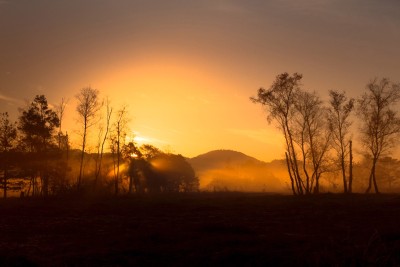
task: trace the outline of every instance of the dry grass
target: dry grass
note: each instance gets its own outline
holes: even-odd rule
[[[50,199],[12,199],[0,201],[0,266],[188,266],[273,266],[329,266],[400,265],[400,197],[396,195],[322,195],[299,198],[290,196],[242,193],[202,193],[200,194],[162,195],[110,198]]]

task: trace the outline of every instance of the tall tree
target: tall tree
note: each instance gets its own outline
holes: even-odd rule
[[[44,95],[37,95],[28,107],[24,110],[19,118],[19,128],[22,135],[22,140],[28,152],[32,152],[36,154],[36,159],[44,158],[41,162],[39,162],[37,167],[42,181],[42,191],[44,195],[48,195],[48,188],[49,182],[47,154],[54,145],[54,133],[56,128],[59,127],[59,119],[55,111],[49,108],[47,100]],[[35,179],[35,175],[32,175],[31,183],[35,186],[36,182]]]
[[[366,193],[369,193],[373,184],[376,193],[379,193],[379,191],[376,179],[376,166],[378,161],[383,154],[390,152],[390,149],[393,148],[396,143],[398,135],[400,132],[400,118],[396,110],[396,105],[400,99],[400,84],[393,83],[388,79],[384,78],[380,80],[375,79],[366,85],[367,90],[358,101],[358,106],[357,111],[361,120],[360,134],[362,143],[371,157],[372,161],[369,179],[369,184]]]
[[[128,113],[127,108],[128,107],[124,106],[118,110],[116,115],[117,115],[116,119],[113,126],[113,132],[110,139],[112,143],[111,147],[113,156],[114,164],[114,180],[115,194],[117,195],[119,192],[120,165],[121,163],[121,149],[125,142],[125,138],[127,133]]]
[[[350,144],[349,134],[352,123],[350,120],[351,111],[352,113],[354,106],[354,98],[347,99],[345,92],[340,92],[332,90],[328,92],[330,97],[329,101],[328,116],[329,127],[332,134],[333,147],[336,152],[337,153],[342,174],[343,186],[344,193],[351,193],[352,189],[350,175],[349,177],[349,181],[347,181],[346,172],[346,158],[349,151],[348,145]]]
[[[140,166],[142,159],[143,161],[142,154],[137,146],[135,142],[128,142],[130,143],[124,145],[122,149],[122,154],[124,158],[128,163],[128,169],[127,171],[129,179],[128,192],[130,194],[132,194],[134,188],[136,192],[143,191],[138,188],[142,188],[140,186],[140,178],[139,171],[140,173],[139,164]]]
[[[293,135],[294,140],[300,148],[302,158],[303,172],[306,179],[304,189],[307,194],[319,192],[319,181],[322,174],[327,168],[327,153],[330,147],[330,143],[331,135],[326,122],[326,109],[317,94],[304,91],[300,91],[295,103],[296,111],[296,115],[294,116]],[[311,168],[311,173],[308,169]]]
[[[80,121],[82,125],[82,138],[81,153],[79,174],[77,182],[77,187],[79,191],[82,181],[83,166],[85,149],[86,150],[88,129],[96,123],[95,119],[98,112],[102,104],[99,101],[99,91],[90,87],[86,87],[81,89],[80,93],[76,95],[76,97],[78,104],[76,108]]]
[[[100,125],[98,138],[97,151],[96,167],[95,172],[95,181],[94,186],[96,187],[99,180],[100,180],[102,164],[104,149],[105,144],[107,140],[111,125],[110,126],[111,120],[112,110],[109,99],[107,97],[106,102],[106,109],[105,126],[105,130],[102,129],[104,129],[102,125]]]
[[[2,162],[1,160],[2,165],[3,175],[3,186],[4,198],[8,197],[7,196],[8,170],[10,164],[9,160],[10,160],[8,153],[14,146],[17,135],[16,123],[12,123],[9,119],[9,116],[7,112],[1,114],[0,121],[0,150],[2,157]]]
[[[290,75],[287,73],[283,73],[278,75],[272,84],[269,89],[260,88],[256,97],[252,97],[250,98],[252,102],[261,104],[265,109],[267,113],[267,118],[269,123],[275,121],[278,125],[278,127],[282,132],[285,139],[286,149],[286,154],[288,166],[289,177],[290,177],[293,194],[303,194],[304,182],[300,175],[298,163],[298,156],[295,148],[293,132],[293,119],[296,113],[295,106],[300,90],[302,75],[297,73]]]
[[[63,134],[62,129],[62,124],[64,116],[66,105],[67,107],[68,100],[67,100],[63,97],[58,105],[56,105],[55,110],[59,119],[59,124],[58,141],[58,145],[60,150],[62,146],[62,142],[66,135]]]
[[[59,119],[55,111],[49,108],[47,100],[44,95],[37,95],[31,103],[26,110],[22,110],[22,114],[19,118],[19,128],[21,132],[23,141],[26,145],[28,150],[32,152],[41,152],[46,151],[53,142],[55,129],[59,126]]]

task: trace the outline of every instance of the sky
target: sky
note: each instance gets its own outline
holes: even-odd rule
[[[250,102],[249,97],[254,96],[260,87],[268,88],[280,72],[298,72],[303,74],[304,89],[318,92],[325,99],[330,89],[345,90],[350,97],[358,97],[370,80],[376,77],[387,77],[396,82],[400,82],[400,2],[396,0],[268,0],[200,0],[196,1],[174,0],[0,0],[0,112],[8,111],[15,120],[18,116],[18,108],[23,107],[38,94],[44,94],[52,106],[58,104],[62,97],[69,99],[63,127],[71,135],[72,145],[78,146],[79,139],[75,96],[81,88],[89,86],[99,89],[102,98],[108,97],[115,109],[127,104],[130,116],[129,129],[139,143],[150,143],[160,148],[191,157],[216,149],[233,149],[266,161],[284,157],[283,140],[275,126],[267,123],[265,114],[261,107]]]

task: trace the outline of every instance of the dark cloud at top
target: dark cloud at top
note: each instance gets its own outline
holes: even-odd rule
[[[348,65],[353,69],[358,64],[372,66],[368,73],[375,69],[374,65],[388,65],[378,70],[396,67],[398,60],[397,45],[400,40],[400,3],[396,1],[351,0],[323,1],[312,0],[306,1],[283,0],[267,1],[255,0],[251,1],[225,0],[185,1],[180,0],[166,1],[131,1],[89,0],[83,1],[21,0],[3,1],[0,10],[0,30],[2,37],[0,44],[0,90],[9,90],[14,93],[39,87],[50,88],[58,86],[63,80],[93,80],[93,72],[101,68],[148,53],[193,54],[229,65],[250,64],[245,68],[258,68],[265,64],[276,66],[276,71],[296,69],[310,73],[321,65],[326,65],[326,72]]]

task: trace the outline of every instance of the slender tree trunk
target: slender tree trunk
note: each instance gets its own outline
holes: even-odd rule
[[[349,163],[349,180],[348,193],[352,193],[352,189],[353,175],[353,163],[352,146],[352,141],[350,141],[349,144],[349,154],[350,158]]]
[[[376,172],[374,167],[373,179],[373,183],[376,195],[377,194],[378,194],[380,193],[378,189],[376,178]]]
[[[316,179],[315,177],[315,181],[314,194],[319,194],[319,175],[315,175]]]
[[[103,154],[104,150],[104,146],[107,139],[108,133],[110,129],[110,121],[112,112],[112,108],[109,107],[109,103],[107,99],[107,105],[106,124],[106,129],[105,133],[101,146],[99,162],[98,168],[96,171],[94,187],[96,188],[97,186],[98,180],[102,179],[101,178],[101,171]]]
[[[306,158],[303,152],[303,170],[306,176],[306,194],[310,194],[311,192],[310,184],[310,180],[308,172],[306,166]]]
[[[285,152],[286,160],[286,162],[288,170],[289,176],[291,181],[291,185],[292,191],[294,195],[297,195],[294,184],[294,179],[292,175],[291,168],[289,160],[288,154],[289,153]]]
[[[372,186],[372,174],[373,176],[372,168],[370,174],[369,179],[369,183],[365,193],[367,194],[370,193],[370,190]]]
[[[342,149],[341,160],[341,165],[342,173],[343,183],[344,193],[348,193],[347,182],[346,178],[345,165],[344,152]]]
[[[298,193],[299,195],[303,195],[303,190],[301,178],[298,167],[297,159],[296,154],[294,147],[292,136],[290,132],[288,123],[286,120],[286,126],[285,124],[288,134],[290,150],[292,151],[289,151],[293,159],[292,165],[293,163],[294,171],[296,182]]]
[[[120,163],[120,131],[118,128],[117,139],[117,173],[115,181],[115,195],[118,195],[119,191],[119,181]]]
[[[371,169],[369,180],[369,183],[368,187],[366,191],[366,193],[369,193],[372,187],[372,183],[374,183],[375,191],[377,193],[379,193],[376,183],[375,174],[375,172],[377,160],[376,156],[374,156]]]
[[[84,155],[86,142],[87,126],[86,120],[85,118],[84,126],[83,139],[82,144],[82,148],[80,162],[80,167],[78,179],[77,184],[77,189],[79,190],[81,186],[82,176],[83,171],[83,167]]]

